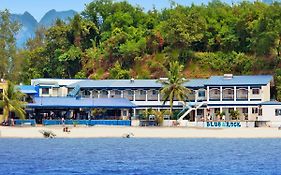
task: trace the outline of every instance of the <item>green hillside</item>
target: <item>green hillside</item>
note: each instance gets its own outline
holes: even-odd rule
[[[168,68],[169,62],[177,60],[185,66],[185,77],[206,77],[225,73],[242,74],[275,74],[280,66],[281,38],[281,3],[274,3],[270,5],[259,2],[243,2],[231,5],[216,0],[206,5],[181,6],[172,2],[170,7],[161,11],[153,10],[145,11],[140,7],[131,5],[125,1],[121,2],[114,2],[110,0],[96,0],[86,6],[83,12],[74,16],[68,24],[58,19],[52,28],[38,30],[34,39],[28,41],[24,50],[18,50],[15,57],[19,57],[21,66],[17,69],[18,76],[14,76],[14,80],[28,83],[30,79],[42,77],[63,78],[88,78],[95,79],[118,78],[154,78],[165,77]]]

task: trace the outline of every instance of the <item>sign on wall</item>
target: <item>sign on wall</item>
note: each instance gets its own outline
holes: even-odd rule
[[[216,128],[224,127],[239,128],[241,127],[241,123],[239,122],[207,122],[207,127]]]

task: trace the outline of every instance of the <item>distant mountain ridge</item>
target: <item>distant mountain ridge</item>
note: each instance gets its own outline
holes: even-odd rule
[[[24,12],[23,14],[11,14],[11,20],[16,21],[18,21],[21,25],[21,29],[16,37],[17,41],[17,46],[21,48],[24,47],[24,43],[30,38],[34,37],[35,33],[35,32],[39,26],[42,26],[47,28],[52,26],[57,19],[60,19],[66,22],[76,14],[77,12],[73,10],[63,11],[57,11],[53,9],[52,9],[45,14],[39,22],[28,12]]]

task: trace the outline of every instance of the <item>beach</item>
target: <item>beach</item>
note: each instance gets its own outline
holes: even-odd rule
[[[125,135],[131,133],[131,137],[136,138],[281,138],[281,131],[276,128],[209,128],[198,128],[176,127],[133,127],[111,126],[94,126],[90,127],[84,126],[80,126],[76,127],[70,126],[69,127],[70,132],[63,132],[63,126],[51,126],[29,127],[6,127],[0,126],[0,138],[43,138],[43,134],[39,132],[40,130],[49,131],[53,132],[56,136],[56,138],[121,138]]]

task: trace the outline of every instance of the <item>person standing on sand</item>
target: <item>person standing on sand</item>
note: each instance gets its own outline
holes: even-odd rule
[[[63,116],[61,119],[61,122],[64,127],[65,125],[65,120]]]

